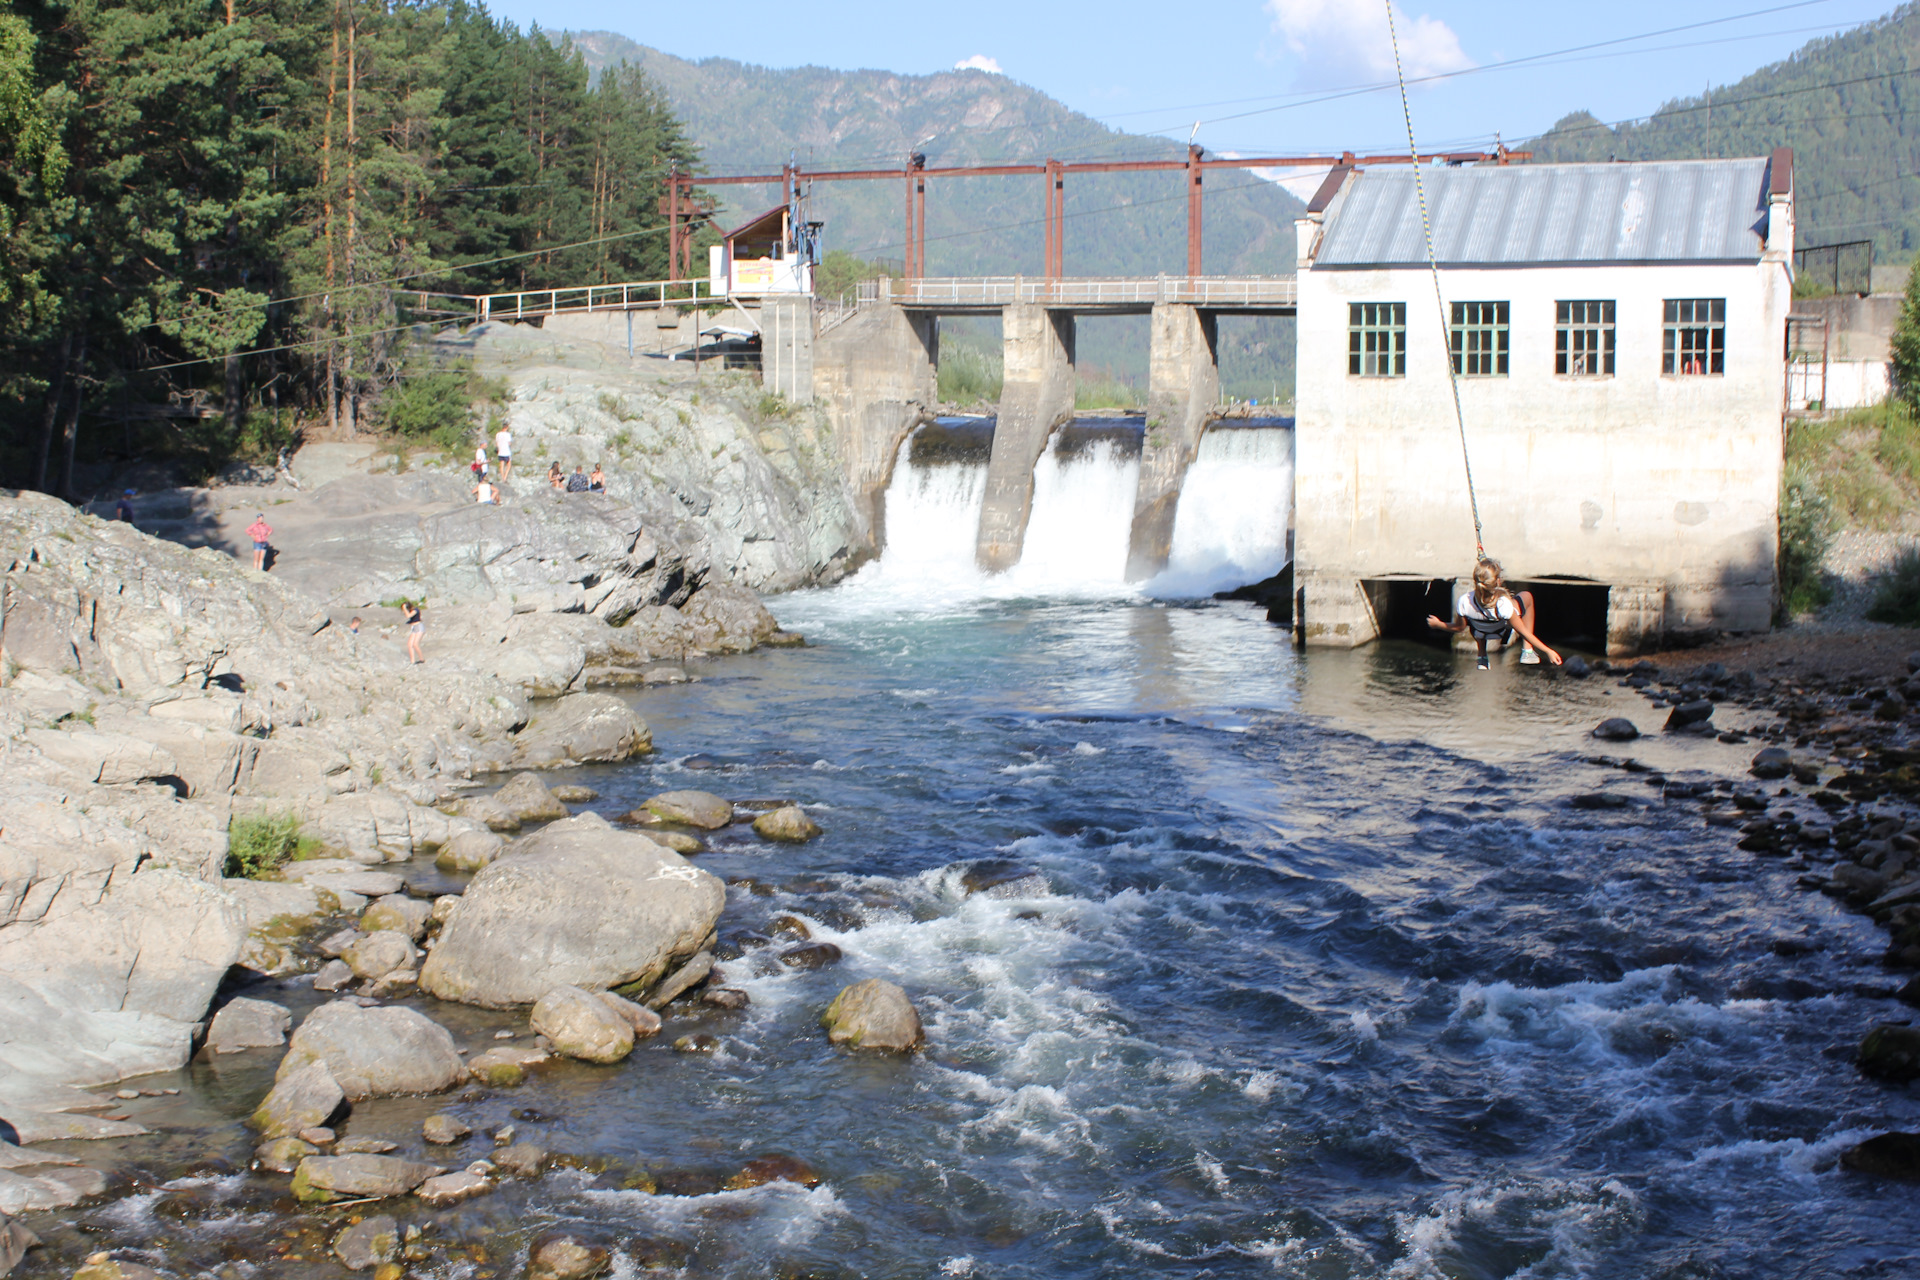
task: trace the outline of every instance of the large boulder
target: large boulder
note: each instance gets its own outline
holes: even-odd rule
[[[661,821],[693,826],[707,830],[716,830],[729,824],[733,818],[733,807],[729,801],[707,792],[694,790],[678,790],[657,795],[644,802],[643,809]]]
[[[1920,1029],[1895,1023],[1876,1026],[1863,1040],[1856,1059],[1859,1070],[1866,1076],[1903,1085],[1920,1077]]]
[[[523,772],[516,775],[493,795],[493,801],[522,822],[552,821],[566,818],[571,815],[564,804],[555,797],[539,776],[531,772]]]
[[[399,970],[411,969],[419,955],[406,933],[388,930],[364,935],[345,949],[341,958],[358,978],[369,980],[377,979]]]
[[[308,1060],[292,1070],[282,1069],[274,1086],[252,1116],[250,1121],[269,1140],[294,1136],[308,1129],[325,1126],[345,1102],[345,1094],[324,1060]]]
[[[533,1006],[529,1020],[533,1030],[547,1037],[556,1051],[565,1056],[597,1063],[617,1062],[630,1054],[634,1044],[634,1026],[595,994],[573,986],[558,986],[547,992]]]
[[[610,693],[573,693],[540,706],[527,726],[516,738],[512,767],[520,769],[558,767],[577,763],[617,762],[652,750],[651,732],[643,719],[625,702]]]
[[[435,864],[443,870],[469,872],[478,871],[493,861],[505,847],[505,841],[502,836],[489,830],[467,830],[459,833],[439,849]]]
[[[753,592],[743,587],[715,582],[704,587],[680,607],[680,611],[694,626],[694,640],[701,648],[717,652],[745,652],[764,642],[780,629],[778,623]]]
[[[617,831],[596,814],[584,814],[553,824],[522,842],[513,857],[494,862],[475,876],[421,971],[421,988],[442,999],[495,1008],[532,1003],[556,986],[571,985],[590,990],[657,981],[676,961],[695,955],[712,935],[726,897],[723,882],[638,833]]]
[[[384,1198],[408,1194],[430,1178],[446,1172],[440,1167],[379,1154],[356,1153],[339,1156],[312,1156],[302,1160],[295,1173],[292,1188],[295,1197],[303,1201],[322,1203],[339,1199]]]
[[[364,1007],[342,1000],[325,1004],[314,1010],[295,1032],[275,1079],[284,1080],[311,1062],[324,1061],[347,1098],[354,1100],[392,1095],[434,1093],[457,1085],[467,1073],[448,1031],[414,1010],[398,1007]]]
[[[289,1010],[278,1004],[241,997],[231,1000],[216,1013],[209,1028],[206,1044],[208,1049],[217,1054],[236,1053],[252,1048],[275,1047],[284,1044],[292,1020]]]
[[[821,829],[799,805],[786,805],[759,815],[752,823],[753,831],[764,839],[785,843],[803,843],[821,834]]]
[[[895,984],[878,979],[867,979],[842,989],[820,1019],[833,1043],[860,1049],[910,1052],[922,1042],[924,1035],[920,1019],[905,991]]]

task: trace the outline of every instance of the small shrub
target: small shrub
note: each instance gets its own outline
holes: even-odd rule
[[[1000,354],[986,352],[958,341],[942,343],[937,371],[937,395],[941,402],[961,406],[997,402],[1002,395],[1003,367]]]
[[[598,403],[601,410],[621,423],[631,422],[636,416],[627,404],[624,398],[604,391],[598,398]]]
[[[229,849],[226,867],[226,876],[259,879],[275,871],[293,856],[301,843],[299,816],[290,812],[270,815],[239,816],[232,819],[229,828]]]
[[[616,455],[624,455],[632,443],[632,434],[628,429],[623,428],[613,433],[609,438],[609,444]]]
[[[751,415],[759,424],[788,417],[792,408],[784,395],[776,391],[761,394],[750,410]]]
[[[1788,617],[1825,605],[1831,593],[1821,574],[1821,566],[1831,542],[1834,524],[1831,504],[1810,472],[1804,465],[1790,463],[1784,473],[1780,505],[1778,570],[1782,610]]]
[[[1920,627],[1920,547],[1909,546],[1903,548],[1885,574],[1881,576],[1874,599],[1866,613],[1867,619],[1907,627]]]

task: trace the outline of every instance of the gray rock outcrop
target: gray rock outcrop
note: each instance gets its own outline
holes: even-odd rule
[[[275,1079],[281,1082],[312,1062],[324,1062],[348,1100],[403,1094],[436,1093],[460,1083],[467,1074],[449,1032],[421,1014],[405,1007],[363,1007],[341,999],[315,1008],[295,1031]]]
[[[209,1027],[206,1043],[207,1049],[216,1054],[236,1053],[255,1048],[277,1047],[285,1043],[292,1019],[289,1010],[278,1004],[241,997],[231,1000],[216,1013]]]
[[[726,896],[722,882],[641,835],[614,830],[597,815],[584,814],[553,824],[523,842],[511,857],[494,862],[475,876],[421,971],[421,988],[439,998],[492,1008],[532,1003],[558,985],[592,990],[657,981],[674,963],[701,950],[713,932]]]
[[[326,1125],[345,1103],[346,1096],[324,1059],[306,1061],[290,1070],[282,1068],[274,1086],[253,1114],[250,1122],[269,1140],[296,1136],[306,1130]]]
[[[446,1172],[443,1168],[389,1156],[370,1154],[351,1154],[338,1156],[312,1156],[302,1160],[295,1173],[292,1188],[295,1197],[303,1201],[323,1203],[337,1199],[386,1198],[408,1194],[428,1179]]]

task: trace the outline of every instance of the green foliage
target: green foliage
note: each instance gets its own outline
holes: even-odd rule
[[[1797,419],[1789,424],[1785,457],[1790,469],[1797,467],[1813,483],[1836,521],[1850,527],[1888,529],[1920,501],[1920,422],[1906,403],[1896,400],[1830,417]]]
[[[1920,405],[1920,271],[1909,271],[1900,313],[1890,340],[1890,356],[1889,371],[1895,394],[1911,409]]]
[[[610,392],[602,392],[598,397],[598,404],[601,410],[619,422],[624,423],[633,421],[637,416],[628,405],[624,397]]]
[[[1704,95],[1672,100],[1647,120],[1611,128],[1584,111],[1568,115],[1528,145],[1537,161],[1762,156],[1781,144],[1795,149],[1796,239],[1802,247],[1873,238],[1880,261],[1902,261],[1920,246],[1920,209],[1910,177],[1920,165],[1920,117],[1910,108],[1911,82],[1907,53],[1920,39],[1920,8],[1909,2],[1876,21],[1811,41],[1790,57]]]
[[[469,442],[479,421],[473,407],[474,383],[470,370],[462,367],[420,367],[407,372],[383,399],[380,408],[385,427],[403,438],[429,441],[443,449],[454,450]]]
[[[1830,592],[1821,575],[1821,567],[1831,542],[1834,521],[1831,506],[1812,473],[1803,465],[1791,463],[1784,470],[1780,503],[1778,572],[1782,610],[1788,617],[1809,611],[1827,602]]]
[[[861,282],[885,277],[899,279],[904,272],[898,264],[864,260],[842,249],[835,249],[824,254],[814,273],[814,292],[818,298],[851,301]]]
[[[788,419],[794,408],[782,393],[775,392],[764,392],[751,402],[747,415],[759,426],[772,421]]]
[[[1136,408],[1144,402],[1133,386],[1113,375],[1110,371],[1094,368],[1080,373],[1077,378],[1075,397],[1075,408],[1085,410],[1108,408]]]
[[[942,340],[937,374],[937,395],[942,403],[962,407],[997,403],[1002,394],[1003,374],[1002,357],[998,351],[989,352],[960,341]]]
[[[1901,550],[1890,567],[1880,578],[1874,599],[1866,613],[1867,619],[1907,627],[1920,627],[1920,548],[1909,546]]]
[[[288,813],[235,816],[229,824],[229,848],[225,874],[230,877],[260,879],[274,872],[295,854],[301,843],[299,815]]]

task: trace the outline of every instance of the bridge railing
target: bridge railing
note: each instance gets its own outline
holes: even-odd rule
[[[506,320],[562,314],[641,309],[716,300],[708,279],[691,280],[634,282],[524,291],[481,296],[476,300],[478,320]]]
[[[1165,303],[1229,307],[1294,306],[1297,302],[1297,282],[1294,276],[1196,276],[1041,278],[1009,276],[991,277],[884,279],[862,284],[863,297],[871,285],[874,301],[913,306],[1001,306],[1019,304],[1104,306],[1132,306]]]

